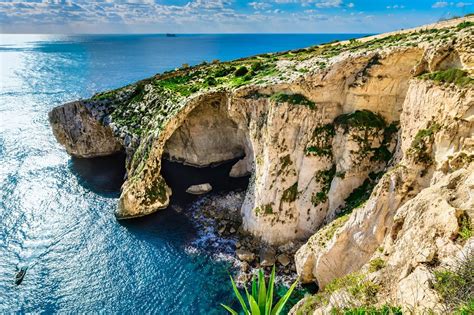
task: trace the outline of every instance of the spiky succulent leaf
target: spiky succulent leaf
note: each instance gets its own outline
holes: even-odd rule
[[[265,315],[270,315],[273,302],[274,283],[275,275],[275,264],[272,269],[272,270],[269,281],[267,291],[266,304],[265,311]]]
[[[267,295],[266,288],[265,279],[264,275],[263,270],[260,269],[258,273],[258,303],[260,310],[261,313],[265,313],[266,299],[266,293]]]
[[[251,295],[249,302],[251,310],[251,315],[260,315],[261,313],[258,305],[254,298]]]
[[[298,282],[298,278],[291,286],[287,292],[285,294],[278,302],[274,307],[272,310],[271,315],[279,315],[281,312],[284,306],[287,302],[292,293],[296,286]]]
[[[222,307],[227,310],[230,314],[234,315],[238,315],[238,313],[234,310],[228,306],[223,304],[221,304]]]
[[[230,277],[233,289],[235,295],[239,301],[245,314],[248,314],[249,312],[249,311],[242,296],[239,291],[231,275]]]

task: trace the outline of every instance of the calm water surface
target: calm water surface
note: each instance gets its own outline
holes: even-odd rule
[[[180,35],[173,37],[158,35],[104,35],[96,36],[0,35],[0,312],[89,312],[101,310],[116,313],[203,314],[222,313],[218,306],[220,302],[229,303],[232,298],[227,275],[228,266],[203,254],[190,254],[186,247],[196,235],[192,224],[184,215],[168,210],[137,220],[118,223],[113,214],[116,205],[122,172],[120,159],[89,161],[71,159],[55,141],[48,125],[47,114],[51,108],[67,101],[88,97],[101,90],[118,87],[185,63],[194,64],[215,59],[228,60],[260,53],[298,48],[333,40],[352,38],[356,35]],[[12,283],[17,265],[29,265],[29,269],[23,283],[18,287]]]

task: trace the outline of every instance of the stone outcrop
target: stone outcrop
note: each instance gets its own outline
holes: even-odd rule
[[[88,158],[100,156],[110,155],[120,151],[122,149],[122,145],[118,138],[114,137],[111,129],[104,125],[96,119],[82,102],[78,101],[62,105],[53,109],[49,114],[49,120],[52,127],[53,133],[59,143],[63,144],[69,154],[73,156],[83,158]]]
[[[298,273],[303,282],[316,282],[322,290],[336,279],[345,278],[374,284],[372,288],[380,303],[393,301],[413,308],[434,309],[441,300],[429,285],[434,268],[448,264],[449,258],[467,249],[470,240],[459,240],[460,218],[472,218],[473,116],[473,88],[474,59],[473,16],[417,29],[276,54],[267,54],[224,63],[204,64],[161,74],[120,89],[95,95],[91,99],[64,105],[49,113],[54,134],[71,155],[86,157],[108,154],[124,148],[127,155],[127,180],[124,184],[116,214],[119,219],[142,216],[167,207],[172,192],[160,174],[162,157],[197,167],[211,166],[240,157],[228,175],[235,177],[250,175],[250,181],[241,210],[243,229],[266,243],[281,245],[293,240],[308,240],[297,253],[295,259]],[[341,289],[328,297],[329,305],[312,304],[309,311],[324,312],[334,307],[346,307],[351,300],[366,301]],[[428,302],[422,303],[405,289],[417,287]],[[263,264],[286,263],[288,259],[267,255]],[[370,272],[374,260],[384,267]],[[255,260],[241,249],[242,260]]]

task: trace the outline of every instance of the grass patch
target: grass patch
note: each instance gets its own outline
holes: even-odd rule
[[[369,198],[373,190],[376,185],[382,174],[380,173],[371,173],[368,178],[364,181],[362,185],[352,191],[352,192],[345,200],[345,206],[338,212],[337,216],[343,216],[350,213],[355,209],[363,205]]]
[[[429,149],[430,144],[434,141],[434,135],[441,129],[440,125],[436,123],[430,123],[428,129],[420,129],[415,136],[415,137],[408,152],[408,154],[414,157],[415,161],[421,163],[429,165],[432,163],[431,153]]]
[[[465,212],[459,217],[458,221],[459,227],[458,237],[460,240],[465,241],[469,239],[474,235],[473,230],[473,226],[470,218],[466,212]]]
[[[320,230],[314,240],[317,242],[318,246],[322,247],[324,248],[328,242],[332,239],[340,227],[341,228],[349,219],[349,215],[345,215],[337,218]]]
[[[334,121],[336,125],[341,125],[346,131],[350,127],[362,129],[371,128],[383,129],[386,128],[386,123],[383,117],[368,110],[357,110],[352,113],[340,115]]]
[[[316,104],[301,94],[287,94],[279,92],[271,96],[271,99],[275,101],[275,102],[286,103],[297,105],[303,105],[308,107],[313,110],[316,109]]]
[[[455,27],[459,30],[460,30],[470,27],[474,26],[474,22],[469,21],[465,21],[463,22],[462,22]]]
[[[297,185],[298,187],[298,182],[297,182],[283,192],[283,194],[281,200],[285,202],[294,202],[296,199],[298,194]]]
[[[329,192],[331,183],[336,173],[336,167],[334,164],[329,170],[319,171],[315,174],[315,180],[322,186],[320,191],[313,194],[311,200],[311,201],[314,206],[318,206],[318,205],[327,201],[327,193]]]
[[[337,295],[339,291],[345,291],[353,299],[357,301],[359,305],[370,307],[370,305],[376,302],[376,296],[380,288],[380,287],[371,281],[366,279],[361,273],[352,273],[343,277],[334,279],[324,287],[324,290],[313,296],[306,298],[305,303],[296,311],[297,315],[313,314],[313,312],[316,308],[328,305],[331,297],[335,294]],[[344,293],[341,293],[341,298],[344,299]],[[338,300],[336,295],[334,300]],[[337,307],[334,311],[338,311]]]
[[[468,314],[472,314],[474,311],[474,252],[470,251],[464,254],[466,255],[458,260],[453,269],[448,269],[438,270],[434,272],[435,279],[433,286],[444,302],[447,312],[451,313]]]
[[[463,87],[474,84],[474,78],[471,77],[468,72],[460,69],[453,68],[447,70],[434,72],[421,75],[421,79],[427,79],[432,80],[437,83],[448,84],[454,83],[456,86]]]
[[[100,100],[104,100],[114,98],[118,90],[113,90],[109,91],[96,94],[93,96],[92,96],[91,100],[96,100],[96,101]]]
[[[401,307],[388,305],[384,305],[380,307],[374,307],[368,306],[362,307],[348,308],[340,309],[334,308],[331,310],[331,314],[340,315],[397,315],[402,315],[403,313]]]
[[[385,261],[381,258],[375,258],[369,262],[369,267],[368,271],[372,273],[380,270],[385,267]]]
[[[332,139],[335,134],[334,124],[325,124],[327,125],[320,126],[315,128],[312,139],[306,148],[306,155],[311,155],[320,157],[325,156],[332,157],[332,142],[331,144]]]

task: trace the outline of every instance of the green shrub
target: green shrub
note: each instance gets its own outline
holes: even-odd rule
[[[474,22],[470,21],[464,21],[457,25],[457,29],[459,30],[473,26],[474,26]]]
[[[247,74],[248,73],[248,69],[244,66],[239,67],[236,71],[235,69],[234,75],[237,77],[241,77]]]
[[[454,312],[457,310],[467,309],[474,310],[473,306],[474,288],[474,252],[471,250],[456,262],[454,267],[451,269],[442,269],[434,272],[435,279],[433,286],[443,300],[446,307],[446,311],[450,312]],[[470,314],[469,312],[464,314]]]
[[[345,130],[349,127],[365,129],[366,128],[373,128],[382,129],[386,128],[386,123],[383,117],[368,110],[357,110],[352,113],[348,114],[344,114],[337,117],[334,121],[336,125],[342,126]]]
[[[464,214],[459,217],[459,230],[458,234],[460,239],[464,241],[470,239],[473,235],[473,226],[470,218],[467,213],[462,213]]]
[[[263,68],[263,64],[260,62],[256,62],[252,64],[251,69],[251,70],[255,72],[261,70]]]
[[[298,182],[297,182],[283,192],[282,199],[282,201],[288,202],[292,202],[296,200],[298,194],[297,185],[298,187]]]
[[[432,80],[438,83],[453,83],[458,86],[463,87],[474,84],[474,78],[471,77],[468,72],[458,69],[455,68],[451,69],[424,74],[421,76],[422,78]]]
[[[296,280],[289,289],[278,301],[274,301],[274,291],[275,265],[273,267],[268,284],[267,286],[264,275],[262,270],[259,270],[258,275],[258,283],[255,278],[252,279],[251,290],[250,294],[246,287],[245,292],[246,302],[238,289],[232,277],[230,277],[234,293],[243,311],[247,315],[279,315],[290,298],[299,280]],[[238,312],[228,306],[221,304],[223,308],[227,310],[230,314],[235,315],[239,314]]]
[[[371,307],[371,306],[352,308],[345,308],[341,310],[339,309],[333,309],[331,313],[339,315],[339,314],[350,315],[402,315],[403,313],[400,307],[393,306],[387,305],[379,307]]]
[[[385,267],[385,263],[383,259],[381,258],[375,258],[369,262],[369,272],[375,272],[379,270],[380,270]]]
[[[316,109],[316,104],[301,94],[288,94],[280,92],[275,94],[271,96],[271,99],[277,102],[294,104],[297,105],[303,105],[308,107],[311,109]]]
[[[349,196],[345,200],[345,206],[338,212],[337,216],[343,216],[350,213],[355,209],[359,207],[365,203],[369,198],[372,192],[380,177],[381,173],[370,173],[368,178],[364,181],[362,185],[353,190]]]
[[[331,183],[336,173],[336,167],[334,164],[329,170],[319,171],[315,174],[315,180],[319,183],[320,183],[322,187],[320,191],[312,195],[311,201],[314,206],[318,206],[321,203],[323,203],[327,201],[327,193],[328,193],[330,189]]]
[[[415,137],[408,152],[410,155],[414,157],[417,162],[423,163],[428,165],[432,163],[431,153],[428,152],[429,146],[433,141],[434,136],[440,129],[440,125],[436,123],[430,123],[428,129],[420,129],[415,136]]]
[[[130,104],[135,103],[141,102],[143,100],[145,93],[144,86],[145,88],[145,83],[138,83],[135,88],[135,90],[131,96],[131,98],[129,102]]]
[[[306,155],[325,156],[332,157],[332,145],[331,141],[335,133],[334,124],[327,124],[322,126],[316,127],[313,132],[313,138],[309,144],[306,148]]]
[[[228,75],[235,71],[236,69],[236,68],[232,66],[230,67],[220,67],[214,72],[214,76],[217,77],[223,77]]]
[[[272,204],[266,204],[255,208],[254,210],[256,215],[264,214],[269,215],[267,214],[272,214],[273,212]]]

